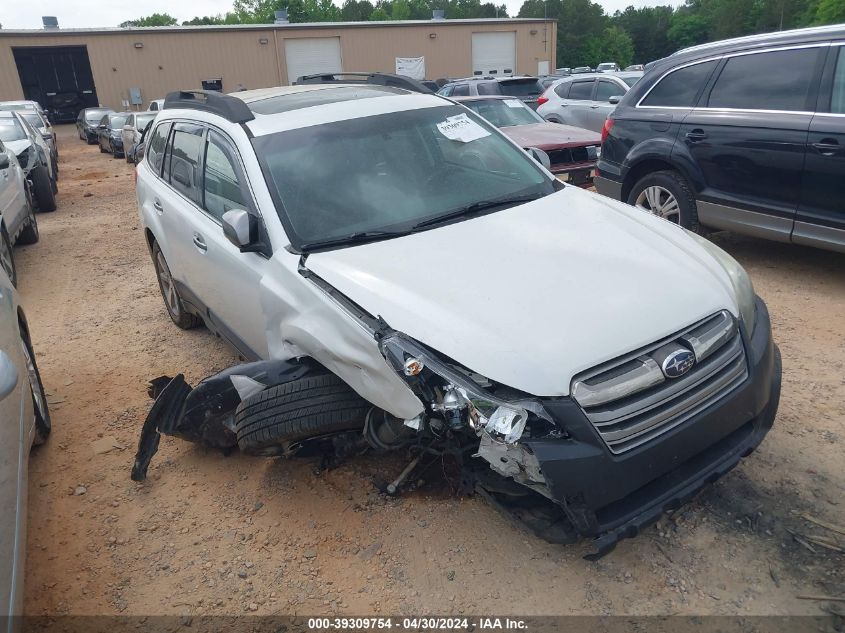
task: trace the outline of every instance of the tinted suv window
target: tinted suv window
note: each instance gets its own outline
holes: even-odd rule
[[[693,107],[699,92],[718,63],[718,59],[685,67],[672,72],[667,75],[654,86],[642,103],[642,105],[662,107]]]
[[[146,149],[147,159],[152,169],[157,175],[161,175],[161,169],[165,146],[170,128],[172,123],[166,122],[157,126]]]
[[[622,96],[625,94],[625,90],[620,86],[614,82],[606,80],[600,80],[597,89],[595,100],[598,101],[607,101],[610,97],[617,96]]]
[[[496,82],[479,82],[476,84],[477,88],[477,93],[480,95],[496,95],[500,94],[499,87]]]
[[[845,113],[845,46],[839,48],[838,58],[833,80],[831,103],[830,111],[834,113]]]
[[[204,207],[213,217],[220,220],[225,212],[234,209],[249,209],[248,198],[242,185],[243,181],[235,154],[227,142],[216,132],[209,131],[204,167]]]
[[[565,82],[560,84],[555,87],[555,91],[558,96],[564,99],[568,97],[572,83],[570,82]]]
[[[469,88],[468,84],[459,84],[454,86],[452,91],[451,96],[469,96]]]
[[[516,79],[503,81],[499,82],[499,87],[501,94],[510,96],[525,97],[538,96],[542,93],[543,89],[542,85],[539,80],[531,78],[532,79]]]
[[[743,55],[728,59],[710,94],[708,107],[720,108],[801,111],[806,110],[806,102],[813,75],[813,70],[820,48],[810,48]]]
[[[592,92],[593,84],[595,82],[591,81],[581,82],[573,82],[569,94],[569,99],[578,100],[590,100]]]
[[[180,125],[174,130],[169,151],[168,167],[169,181],[176,190],[195,202],[199,201],[198,165],[202,140],[202,128],[194,125]]]

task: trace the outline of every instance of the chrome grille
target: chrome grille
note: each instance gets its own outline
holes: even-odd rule
[[[633,353],[606,363],[575,378],[572,387],[572,395],[612,452],[619,454],[641,445],[681,424],[723,397],[742,383],[748,376],[744,346],[734,317],[728,311],[722,311],[670,337]],[[688,372],[677,378],[667,378],[661,368],[661,361],[670,349],[692,351],[696,362]]]

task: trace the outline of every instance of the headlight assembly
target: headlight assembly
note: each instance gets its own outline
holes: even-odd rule
[[[694,238],[713,258],[717,260],[729,276],[734,292],[740,315],[749,338],[752,336],[756,319],[756,298],[751,280],[744,268],[730,255],[710,241],[694,233],[687,231],[688,235]]]
[[[495,439],[508,443],[515,442],[521,437],[531,411],[546,420],[548,416],[539,402],[527,399],[511,401],[502,399],[488,393],[483,383],[487,379],[457,369],[443,362],[422,345],[400,333],[391,333],[381,340],[380,349],[388,362],[412,387],[416,386],[420,390],[431,390],[431,395],[429,404],[431,411],[442,416],[450,427],[470,426],[479,436],[483,430]]]

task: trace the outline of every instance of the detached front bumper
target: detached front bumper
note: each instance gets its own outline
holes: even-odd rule
[[[545,409],[571,434],[568,439],[522,441],[534,453],[555,500],[565,511],[577,531],[584,536],[595,537],[596,557],[611,551],[619,540],[636,536],[643,528],[654,522],[666,511],[676,509],[706,486],[728,472],[757,447],[773,424],[779,401],[781,382],[780,354],[772,340],[769,317],[765,304],[758,298],[754,336],[750,341],[743,334],[748,366],[748,378],[729,394],[681,425],[626,453],[613,455],[577,404],[570,397],[544,401]]]

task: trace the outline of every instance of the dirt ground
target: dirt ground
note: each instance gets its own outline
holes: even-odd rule
[[[48,444],[33,451],[30,468],[26,610],[27,614],[424,614],[819,614],[840,604],[796,598],[801,594],[845,595],[845,556],[811,540],[818,537],[845,543],[845,536],[804,519],[804,515],[845,527],[845,256],[787,245],[721,235],[715,239],[747,267],[772,316],[775,338],[783,353],[783,395],[775,427],[759,450],[696,500],[598,562],[582,560],[590,545],[553,546],[519,530],[481,500],[428,492],[389,500],[373,490],[372,474],[393,475],[403,464],[361,457],[329,472],[318,473],[314,462],[223,455],[166,437],[143,485],[130,481],[129,472],[140,426],[151,404],[146,392],[149,378],[181,372],[193,383],[238,361],[234,352],[205,330],[180,331],[167,318],[137,219],[133,167],[77,140],[73,128],[60,126],[60,203],[56,213],[39,215],[41,242],[17,250],[21,294],[52,410],[54,430]]]

